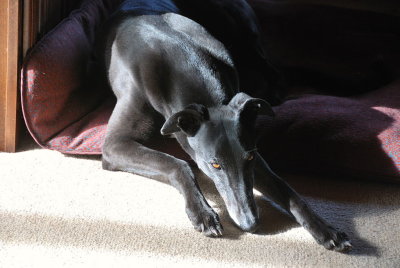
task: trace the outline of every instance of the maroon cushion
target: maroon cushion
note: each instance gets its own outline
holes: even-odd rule
[[[358,178],[394,181],[400,181],[400,80],[384,88],[356,97],[339,97],[319,95],[305,95],[297,99],[287,101],[275,109],[276,113],[276,119],[263,118],[259,120],[259,126],[264,132],[259,144],[259,149],[271,165],[276,169],[296,171],[304,171],[328,175],[350,175]]]
[[[343,94],[343,90],[365,91],[375,88],[372,92],[349,97],[341,97],[313,94],[303,95],[299,98],[290,100],[275,108],[277,115],[276,119],[260,118],[259,125],[263,132],[259,145],[262,154],[274,168],[331,174],[335,173],[382,180],[400,181],[400,81],[395,81],[385,87],[380,79],[381,70],[374,65],[377,59],[393,77],[399,77],[400,47],[400,38],[392,33],[394,25],[391,17],[337,8],[331,9],[314,5],[284,4],[268,0],[250,0],[255,8],[268,41],[266,46],[273,62],[284,69],[308,70],[310,82],[318,80],[319,84],[310,84],[314,92],[320,85]],[[87,71],[90,67],[92,47],[97,30],[118,1],[106,0],[86,0],[80,9],[74,12],[39,42],[24,61],[21,86],[22,106],[27,127],[37,142],[43,147],[71,154],[101,154],[106,128],[114,103],[105,90],[94,83],[90,85],[86,84]],[[301,90],[294,88],[293,92],[299,94]],[[334,20],[338,15],[340,20]]]
[[[117,1],[107,0],[88,0],[83,2],[81,8],[74,12],[54,29],[38,42],[26,58],[23,65],[21,92],[23,112],[27,127],[34,138],[40,145],[46,148],[58,150],[64,153],[85,154],[100,154],[107,122],[113,108],[112,101],[106,99],[106,91],[93,85],[89,86],[85,82],[89,68],[91,68],[91,58],[95,36],[97,31],[107,17]]]

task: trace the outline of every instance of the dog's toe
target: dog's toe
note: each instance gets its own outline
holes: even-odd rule
[[[222,236],[223,230],[222,226],[219,221],[219,218],[217,214],[213,215],[211,215],[206,217],[206,219],[204,219],[203,228],[203,230],[202,231],[205,236],[210,237],[217,237]]]
[[[352,245],[348,237],[345,233],[336,231],[336,230],[332,228],[329,233],[329,237],[321,244],[323,244],[325,248],[336,251],[345,253],[346,252],[350,251],[352,249]]]
[[[199,213],[195,216],[190,217],[195,229],[200,232],[202,232],[205,236],[210,237],[218,237],[222,236],[223,232],[223,228],[219,220],[218,214],[211,210],[212,211],[205,211],[201,213]]]

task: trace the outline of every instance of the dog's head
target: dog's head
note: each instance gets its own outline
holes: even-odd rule
[[[200,169],[213,180],[227,207],[230,216],[239,227],[246,231],[254,231],[258,221],[258,214],[253,195],[254,168],[255,160],[258,156],[256,150],[256,144],[255,123],[257,115],[264,114],[274,116],[273,111],[268,103],[261,99],[252,98],[244,93],[239,93],[226,105],[207,108],[203,105],[193,104],[168,118],[161,130],[162,135],[167,135],[179,132],[184,134],[191,151],[190,153]]]

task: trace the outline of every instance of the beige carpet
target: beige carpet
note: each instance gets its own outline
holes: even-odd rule
[[[347,232],[353,241],[354,249],[349,255],[328,251],[316,244],[308,233],[265,201],[258,199],[261,209],[263,226],[258,234],[245,234],[237,230],[230,222],[221,201],[215,194],[215,190],[208,184],[201,183],[210,202],[220,213],[225,229],[225,237],[220,239],[207,238],[194,231],[185,214],[182,199],[176,190],[169,186],[141,177],[129,174],[103,171],[98,157],[69,157],[56,152],[40,149],[29,140],[25,140],[21,147],[21,152],[13,154],[0,153],[0,267],[220,267],[400,267],[400,187],[395,185],[361,182],[348,182],[337,180],[302,178],[289,175],[291,184],[307,198],[313,208],[336,226]]]

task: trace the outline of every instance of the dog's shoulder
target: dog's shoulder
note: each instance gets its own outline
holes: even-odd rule
[[[183,16],[179,14],[168,13],[162,15],[163,20],[167,26],[171,29],[171,33],[180,38],[184,39],[187,45],[191,45],[197,49],[195,50],[202,50],[207,54],[219,59],[229,65],[233,66],[233,63],[227,49],[225,48],[224,44],[217,39],[204,27],[197,22],[187,17]]]

